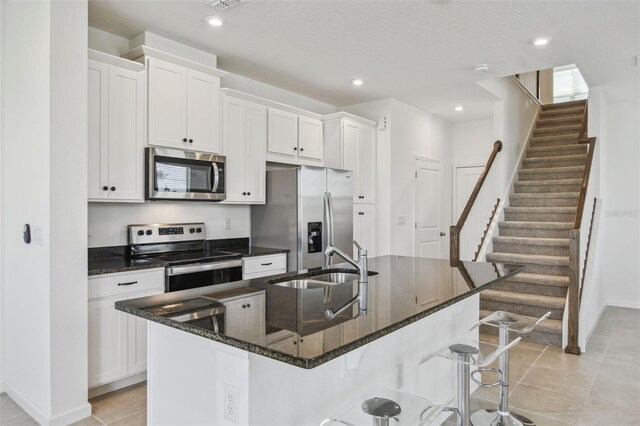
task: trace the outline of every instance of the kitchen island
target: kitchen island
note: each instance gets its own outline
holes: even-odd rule
[[[284,281],[351,269],[347,263],[279,276],[238,282],[117,302],[117,309],[149,320],[148,424],[188,424],[317,425],[325,418],[335,414],[369,388],[380,385],[398,388],[437,402],[446,402],[452,393],[453,368],[420,363],[425,356],[457,340],[477,337],[477,331],[469,331],[479,318],[479,291],[518,272],[520,268],[498,264],[466,262],[452,268],[447,260],[392,256],[369,259],[368,311],[366,316],[356,316],[356,308],[329,321],[324,315],[326,308],[338,308],[357,293],[357,281],[323,287],[301,289],[279,285]],[[215,300],[217,293],[226,308],[223,327],[204,326],[200,323],[180,321],[167,313],[172,307],[195,300]],[[243,297],[262,300],[262,307],[250,314]],[[231,410],[227,405],[230,397],[233,401]]]

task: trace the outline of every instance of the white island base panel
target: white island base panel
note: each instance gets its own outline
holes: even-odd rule
[[[313,369],[304,369],[216,342],[153,322],[149,323],[148,403],[148,425],[233,425],[286,426],[319,425],[326,417],[337,416],[349,405],[371,389],[381,385],[412,393],[435,402],[445,402],[455,394],[455,363],[437,357],[419,366],[419,360],[458,339],[478,339],[478,330],[469,330],[479,319],[479,294],[468,298]],[[230,393],[237,398],[237,412],[225,414],[225,396]]]

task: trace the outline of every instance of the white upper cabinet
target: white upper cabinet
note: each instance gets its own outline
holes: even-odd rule
[[[311,165],[323,166],[323,126],[320,120],[286,111],[269,107],[267,160],[292,164]]]
[[[368,120],[360,119],[344,113],[338,113],[325,117],[324,126],[325,137],[324,142],[324,163],[326,167],[349,169],[354,172],[353,199],[354,203],[375,203],[376,175],[376,132],[375,123]]]
[[[217,153],[221,153],[220,134],[220,78],[155,58],[148,58],[148,128],[150,145]]]
[[[267,137],[267,108],[262,105],[225,95],[222,102],[223,130],[223,152],[226,157],[227,166],[226,185],[226,198],[225,203],[244,204],[261,204],[265,202],[266,151]]]
[[[88,197],[90,201],[116,201],[123,202],[144,200],[144,172],[143,168],[144,132],[144,76],[143,67],[139,64],[128,65],[130,69],[90,59],[88,63]]]
[[[299,140],[298,138],[299,151],[298,155],[301,157],[319,160],[322,160],[323,156],[323,128],[322,121],[300,116],[298,122]]]
[[[269,153],[280,154],[294,158],[297,156],[298,142],[298,116],[294,114],[285,111],[281,111],[273,108],[269,108],[268,113],[268,149]]]

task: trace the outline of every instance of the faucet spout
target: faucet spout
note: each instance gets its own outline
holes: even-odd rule
[[[352,306],[357,303],[360,315],[366,316],[367,312],[368,294],[368,270],[367,251],[363,249],[356,241],[353,241],[355,247],[356,247],[358,256],[356,261],[338,248],[332,245],[328,245],[324,253],[327,259],[334,254],[337,254],[357,269],[358,275],[358,292],[356,296],[336,311],[330,308],[325,311],[325,315],[329,320],[333,319]]]

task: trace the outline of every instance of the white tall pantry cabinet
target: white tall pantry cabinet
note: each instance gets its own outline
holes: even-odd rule
[[[324,167],[352,170],[354,174],[353,191],[354,213],[354,239],[367,249],[369,256],[375,256],[375,204],[376,182],[376,122],[346,113],[342,112],[328,115],[323,118],[324,126]]]
[[[143,160],[144,138],[145,76],[144,67],[140,64],[90,50],[88,65],[88,195],[89,201],[144,201],[144,164]]]

